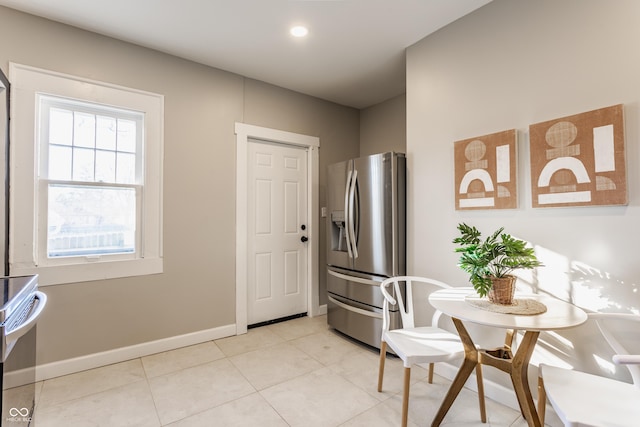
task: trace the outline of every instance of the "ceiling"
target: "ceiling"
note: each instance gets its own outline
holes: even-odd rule
[[[405,92],[405,49],[429,34],[484,5],[491,0],[142,0],[0,0],[1,5],[150,48],[183,58],[351,107],[365,108]],[[288,29],[294,25],[306,25],[310,34],[301,40],[291,37]]]

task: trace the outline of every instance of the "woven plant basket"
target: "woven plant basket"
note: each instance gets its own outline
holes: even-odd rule
[[[491,277],[492,287],[488,293],[488,299],[493,303],[503,305],[513,305],[515,290],[516,277],[511,275],[504,277]]]

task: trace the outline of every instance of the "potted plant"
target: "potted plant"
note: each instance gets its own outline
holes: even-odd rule
[[[512,304],[515,290],[515,276],[509,274],[515,269],[530,269],[543,265],[535,256],[533,248],[527,247],[525,241],[514,238],[509,234],[503,233],[504,227],[500,228],[483,240],[480,232],[476,227],[461,223],[457,227],[461,235],[452,241],[459,246],[454,251],[461,254],[458,265],[465,271],[470,274],[470,281],[474,288],[481,297],[488,296],[492,302],[500,304]],[[501,287],[506,286],[506,291]]]

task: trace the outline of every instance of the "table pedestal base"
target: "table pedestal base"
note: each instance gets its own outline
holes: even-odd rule
[[[478,364],[492,366],[510,375],[522,415],[527,420],[529,427],[542,427],[531,393],[528,380],[528,365],[539,335],[539,331],[526,331],[524,337],[515,354],[512,353],[511,347],[515,331],[508,330],[504,347],[488,350],[477,349],[461,320],[452,318],[464,346],[465,358],[441,406],[432,423],[432,427],[439,426],[470,375]]]

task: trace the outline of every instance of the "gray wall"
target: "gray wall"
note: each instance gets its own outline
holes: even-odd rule
[[[360,110],[360,156],[364,156],[389,151],[394,151],[404,153],[406,152],[406,94],[402,94],[373,106]]]
[[[357,155],[359,148],[359,115],[358,111],[143,48],[0,7],[0,67],[7,72],[10,61],[149,91],[165,95],[164,246],[164,273],[159,275],[45,287],[50,302],[38,328],[38,362],[42,364],[227,325],[235,324],[235,144],[234,125],[236,121],[320,137],[320,178],[322,184],[327,164]],[[325,302],[324,277],[320,277],[321,304]],[[324,238],[320,246],[320,266],[324,264]],[[320,204],[324,204],[325,188],[321,183]],[[17,144],[30,142],[13,140]]]
[[[452,243],[458,222],[468,222],[488,233],[503,225],[511,233],[532,242],[546,267],[538,269],[537,275],[523,274],[521,284],[528,280],[534,289],[557,296],[589,310],[631,312],[640,310],[640,269],[636,239],[640,239],[640,175],[639,142],[640,58],[638,54],[640,2],[633,0],[606,1],[602,0],[495,0],[487,5],[415,44],[407,52],[407,145],[410,170],[409,195],[409,269],[411,273],[430,276],[457,285],[468,285],[466,274],[456,267],[457,259]],[[532,209],[530,191],[528,129],[530,124],[624,103],[629,206]],[[453,142],[513,128],[520,130],[518,161],[519,208],[513,210],[495,211],[455,211],[454,203]],[[533,361],[567,362],[572,367],[607,374],[594,364],[592,353],[608,359],[607,346],[597,337],[573,330],[560,333],[570,344],[551,334],[542,334]],[[489,346],[489,337],[481,334],[480,343]]]

